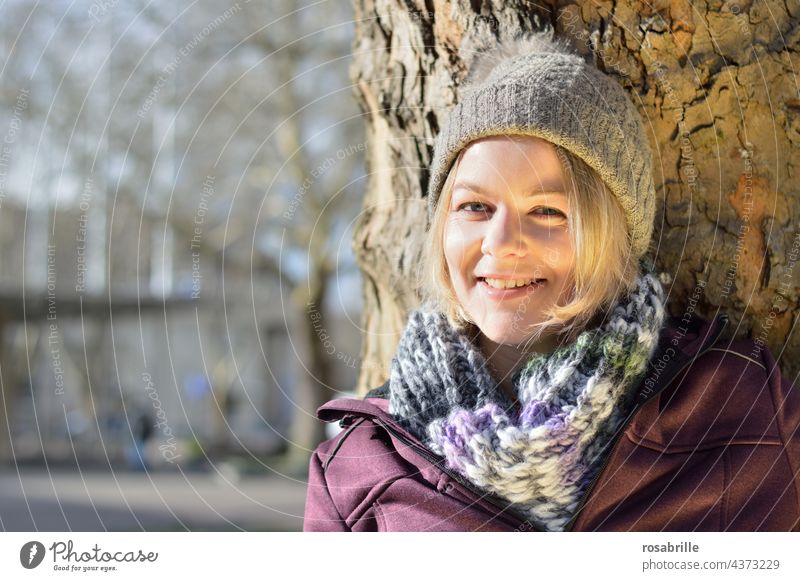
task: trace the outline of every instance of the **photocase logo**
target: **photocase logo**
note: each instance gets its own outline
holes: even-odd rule
[[[41,563],[45,555],[45,548],[43,544],[37,541],[30,541],[23,545],[20,551],[20,561],[23,567],[27,569],[34,569]]]

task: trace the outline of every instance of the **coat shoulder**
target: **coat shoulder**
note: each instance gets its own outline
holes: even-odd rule
[[[775,384],[773,375],[780,372],[773,364],[770,370],[771,357],[751,339],[720,341],[691,362],[666,388],[642,408],[628,431],[628,436],[643,445],[666,451],[680,452],[740,443],[777,444],[781,437],[777,423],[778,411],[775,400]]]
[[[409,475],[408,465],[398,453],[388,433],[370,417],[361,416],[353,418],[351,423],[337,435],[321,443],[313,453],[318,459],[327,488],[328,493],[337,507],[340,514],[352,521],[358,520],[361,513],[367,511],[385,488],[395,481]]]

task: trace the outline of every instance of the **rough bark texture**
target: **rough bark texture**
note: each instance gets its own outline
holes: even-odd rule
[[[470,55],[458,53],[467,37],[500,39],[549,23],[624,85],[644,118],[653,151],[658,204],[654,235],[659,266],[673,275],[668,304],[672,316],[730,314],[734,334],[759,338],[775,353],[784,373],[793,378],[800,368],[800,333],[796,328],[800,272],[800,194],[795,174],[800,164],[800,104],[796,76],[800,66],[800,0],[741,0],[697,2],[657,0],[653,2],[584,0],[569,2],[536,1],[355,0],[355,17],[358,24],[351,72],[360,105],[368,118],[368,182],[363,214],[354,238],[354,248],[364,274],[364,340],[359,392],[383,382],[408,310],[419,304],[413,281],[426,221],[424,209],[427,168],[441,117],[457,99],[459,83],[466,73]]]

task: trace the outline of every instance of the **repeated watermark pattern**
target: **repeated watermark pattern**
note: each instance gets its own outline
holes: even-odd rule
[[[46,282],[47,312],[46,317],[48,322],[47,344],[48,344],[55,384],[55,395],[64,395],[64,372],[61,351],[61,341],[57,318],[56,293],[57,272],[56,267],[56,245],[48,242],[47,251],[47,275]]]
[[[78,220],[78,231],[76,235],[76,242],[77,262],[76,264],[77,276],[75,291],[79,293],[85,292],[87,275],[87,242],[89,215],[93,193],[93,181],[90,176],[85,181],[83,190],[81,193],[78,206],[80,212]]]
[[[29,107],[30,90],[26,88],[22,88],[19,92],[16,98],[8,128],[0,146],[0,209],[6,196],[6,187],[9,168],[13,160],[13,155],[14,145],[21,130],[23,112]]]
[[[335,356],[337,360],[347,367],[354,369],[366,368],[367,369],[380,367],[374,363],[361,360],[359,357],[355,357],[338,349],[329,333],[322,323],[322,315],[314,301],[308,301],[306,305],[309,317],[318,340],[322,343],[323,348],[326,354],[331,356]]]
[[[751,227],[750,222],[754,207],[753,188],[753,175],[752,152],[753,145],[747,142],[741,152],[745,167],[744,176],[744,183],[743,198],[741,202],[742,213],[740,217],[740,222],[734,254],[726,274],[726,278],[722,286],[722,296],[727,297],[730,295],[739,266],[744,246],[744,240]]]
[[[209,211],[209,201],[215,194],[215,175],[207,175],[203,182],[200,199],[193,221],[193,230],[190,245],[192,264],[192,269],[191,276],[192,284],[191,299],[199,299],[202,287],[201,256],[201,249],[203,230],[203,226]]]
[[[294,194],[289,202],[288,207],[283,214],[284,222],[288,222],[293,219],[298,208],[309,191],[314,184],[340,161],[342,161],[351,156],[358,153],[362,153],[366,151],[366,143],[361,142],[354,144],[349,144],[345,147],[341,148],[336,151],[334,156],[329,156],[321,163],[312,169],[309,176],[307,176]]]
[[[88,10],[88,16],[98,23],[100,22],[102,17],[109,13],[119,2],[119,0],[97,0],[91,4]]]
[[[143,372],[142,377],[145,391],[152,402],[153,408],[155,409],[158,420],[155,425],[161,432],[166,439],[165,443],[158,446],[164,460],[170,463],[173,463],[182,456],[177,453],[177,441],[169,424],[168,419],[161,402],[158,391],[156,388],[151,375],[147,372]]]
[[[137,116],[143,119],[147,113],[158,100],[159,94],[166,84],[168,80],[175,72],[183,61],[209,36],[224,23],[241,10],[241,3],[237,2],[207,24],[186,43],[178,49],[177,53],[173,55],[172,60],[162,67],[155,83],[137,112]]]
[[[787,294],[795,288],[794,281],[794,270],[800,255],[800,232],[794,236],[792,245],[787,255],[788,262],[781,278],[770,308],[768,312],[761,323],[761,330],[758,336],[754,340],[754,346],[751,352],[751,356],[757,358],[766,345],[766,341],[773,326],[778,313],[786,309],[790,304],[787,300]]]

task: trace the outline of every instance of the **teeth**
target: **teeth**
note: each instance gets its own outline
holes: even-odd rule
[[[495,279],[489,278],[484,278],[485,282],[490,286],[497,288],[514,288],[528,285],[534,282],[536,279],[533,278],[516,280]]]

